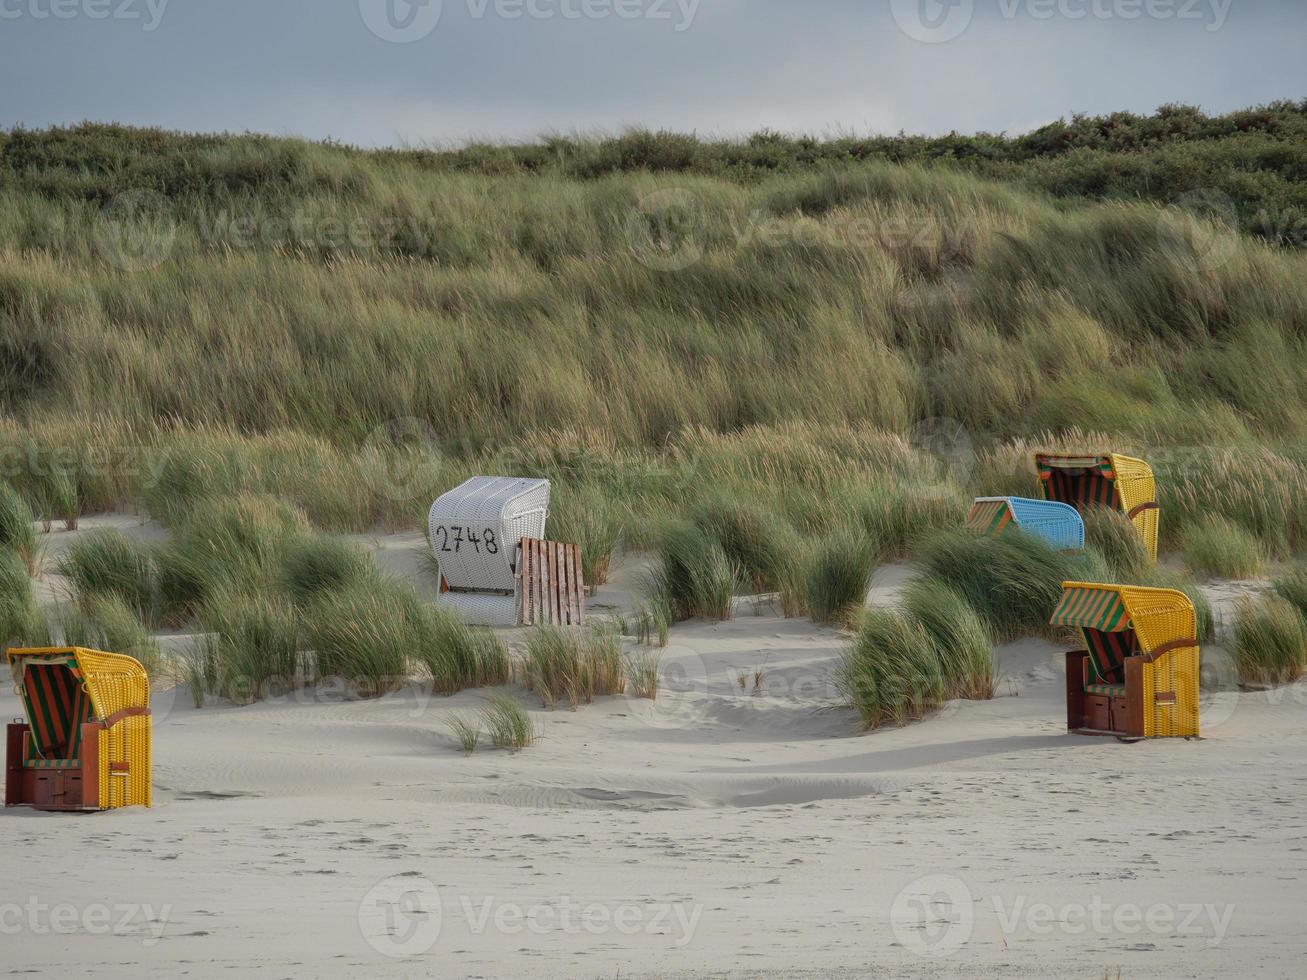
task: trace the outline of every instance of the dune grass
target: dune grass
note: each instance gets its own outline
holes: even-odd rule
[[[1084,515],[1086,546],[1102,557],[1106,574],[1111,582],[1128,583],[1138,582],[1151,574],[1153,563],[1142,537],[1129,519],[1120,511],[1099,507],[1092,509]]]
[[[511,669],[508,652],[501,638],[490,630],[468,627],[454,612],[435,606],[421,606],[419,624],[419,632],[413,652],[413,658],[424,667],[431,678],[433,694],[452,695],[465,689],[501,685],[510,681]]]
[[[0,650],[8,646],[15,646],[31,642],[36,624],[36,610],[33,597],[32,583],[25,564],[17,553],[0,547]]]
[[[661,675],[661,653],[656,650],[644,650],[635,652],[628,657],[625,672],[628,682],[628,693],[633,697],[639,699],[656,700],[658,695]]]
[[[387,587],[343,544],[313,535],[415,527],[434,497],[475,472],[547,477],[555,482],[550,536],[581,543],[588,582],[601,583],[616,542],[658,553],[645,636],[665,642],[672,621],[729,618],[736,592],[778,592],[785,613],[840,623],[859,605],[875,558],[909,555],[969,605],[998,639],[1042,631],[1063,579],[1103,577],[1186,588],[1207,631],[1212,617],[1191,583],[1146,567],[1120,519],[1090,515],[1090,552],[1076,559],[1025,542],[983,543],[953,535],[971,495],[1035,491],[1031,451],[1116,449],[1151,459],[1157,472],[1165,545],[1185,544],[1195,569],[1246,572],[1250,554],[1281,561],[1307,547],[1307,256],[1191,219],[1167,203],[1195,188],[1225,188],[1243,218],[1269,207],[1282,233],[1303,210],[1302,105],[1288,104],[1214,120],[1187,109],[1057,124],[1023,137],[798,141],[767,134],[736,143],[650,133],[451,152],[370,152],[259,137],[186,136],[103,127],[0,133],[0,454],[10,463],[12,492],[0,490],[0,547],[34,570],[31,516],[75,523],[81,513],[138,507],[175,533],[149,560],[103,541],[75,559],[79,596],[116,597],[155,622],[184,627],[234,595],[292,604],[329,667],[377,679],[424,666],[438,691],[496,681],[508,668],[485,636],[439,621]],[[125,275],[102,254],[104,204],[137,187],[157,188],[175,233],[160,264]],[[635,233],[669,196],[688,202],[691,261],[672,269],[651,261]],[[956,603],[938,597],[937,633],[962,630],[950,649],[979,649]],[[901,650],[918,644],[916,627],[896,636]],[[367,235],[330,235],[328,226],[365,228]],[[1245,532],[1231,548],[1222,522]]]
[[[26,499],[7,483],[0,483],[0,547],[14,552],[22,561],[29,574],[34,574],[37,570],[39,548],[33,512]]]
[[[515,698],[503,693],[492,693],[483,699],[484,703],[480,711],[480,721],[493,746],[517,753],[530,745],[540,736],[529,713]]]
[[[924,578],[913,582],[905,592],[904,607],[907,614],[918,622],[934,642],[944,683],[945,696],[951,699],[986,700],[994,697],[996,669],[989,630],[974,609],[948,584],[934,578]]]
[[[1278,595],[1271,595],[1255,599],[1244,599],[1239,604],[1234,630],[1235,651],[1240,680],[1245,683],[1268,684],[1285,684],[1298,680],[1307,668],[1307,621],[1294,603]]]
[[[306,602],[323,591],[358,586],[368,581],[375,574],[375,567],[367,554],[361,549],[338,537],[321,535],[293,539],[287,548],[283,561],[285,583],[290,593],[298,602]]]
[[[471,718],[459,714],[449,716],[446,724],[452,734],[459,744],[466,756],[474,753],[480,742],[482,735],[482,721],[481,717]]]
[[[946,686],[936,645],[924,626],[909,617],[873,609],[866,613],[856,637],[846,649],[837,672],[837,684],[868,730],[889,723],[902,724],[922,717],[926,711],[938,706],[946,696]]]
[[[718,540],[686,520],[668,523],[660,535],[657,554],[658,563],[650,584],[650,595],[665,610],[669,621],[703,619],[720,621],[732,619],[733,601],[739,581],[739,570],[732,563]]]
[[[1196,573],[1232,579],[1247,579],[1258,575],[1263,563],[1262,549],[1257,538],[1248,530],[1226,518],[1214,515],[1205,518],[1187,528],[1183,537],[1184,560],[1187,567]]]
[[[803,593],[804,605],[812,619],[817,623],[848,624],[865,603],[877,557],[876,549],[870,540],[854,532],[834,534],[814,543],[808,554]]]
[[[963,532],[943,532],[924,543],[919,562],[927,575],[951,587],[973,608],[996,638],[1007,642],[1025,635],[1046,635],[1049,631],[1048,622],[1061,596],[1063,581],[1082,580],[1087,568],[1082,558],[1061,553],[1034,536],[1012,533],[996,538],[979,537]]]
[[[298,688],[305,681],[300,667],[301,625],[298,609],[283,596],[268,592],[249,593],[234,589],[222,589],[210,597],[200,614],[198,626],[208,634],[204,640],[212,674],[205,686],[237,704],[245,704]]]
[[[618,695],[625,692],[627,664],[622,655],[620,638],[614,630],[601,626],[580,628],[546,627],[533,628],[528,638],[524,666],[527,687],[537,693],[544,707],[552,709],[562,701],[575,711],[580,705],[593,703],[596,697]]]
[[[1277,594],[1295,606],[1303,615],[1307,617],[1307,565],[1296,564],[1275,580],[1274,587]]]
[[[130,540],[117,529],[105,529],[86,533],[71,544],[60,558],[58,565],[59,571],[68,578],[79,600],[86,604],[100,598],[116,597],[132,609],[136,616],[152,624],[157,621],[157,573],[155,563],[149,549]]]

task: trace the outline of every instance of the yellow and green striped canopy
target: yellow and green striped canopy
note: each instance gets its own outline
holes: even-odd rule
[[[1065,591],[1050,620],[1051,625],[1094,629],[1103,632],[1125,632],[1132,629],[1131,620],[1120,594],[1116,590],[1101,588],[1069,587]]]

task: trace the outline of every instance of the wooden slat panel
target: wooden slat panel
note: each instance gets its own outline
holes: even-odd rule
[[[584,619],[584,588],[580,549],[576,545],[523,538],[520,545],[521,553],[519,568],[521,593],[520,618],[522,625],[580,625]]]

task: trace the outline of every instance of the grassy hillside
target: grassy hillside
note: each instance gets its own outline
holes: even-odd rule
[[[137,503],[166,520],[217,487],[276,493],[302,505],[320,527],[355,530],[414,522],[436,492],[472,470],[508,469],[558,478],[560,533],[609,541],[619,525],[638,544],[663,517],[730,500],[745,501],[805,542],[870,527],[880,550],[903,551],[908,531],[953,520],[969,492],[1032,489],[1022,461],[1033,442],[1110,443],[1150,455],[1164,473],[1170,540],[1211,506],[1286,555],[1307,531],[1303,435],[1307,428],[1307,255],[1207,219],[1229,193],[1247,224],[1260,209],[1293,228],[1304,199],[1307,105],[1286,103],[1217,119],[1176,107],[1149,118],[1078,119],[1022,137],[806,141],[766,136],[731,145],[662,134],[439,152],[372,152],[258,137],[190,136],[98,126],[0,135],[0,395],[7,476],[46,514]],[[1197,200],[1198,213],[1160,203]]]

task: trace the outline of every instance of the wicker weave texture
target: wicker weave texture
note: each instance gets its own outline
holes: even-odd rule
[[[510,592],[517,588],[513,563],[517,544],[522,537],[543,538],[548,513],[550,484],[545,480],[504,477],[474,477],[436,500],[429,513],[429,540],[446,583],[452,589]]]
[[[440,595],[439,604],[457,612],[466,624],[476,626],[518,626],[520,600],[516,594],[508,595],[488,593],[448,592]]]

